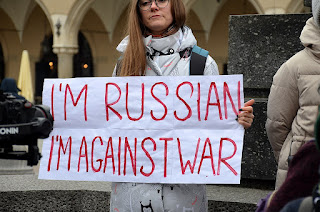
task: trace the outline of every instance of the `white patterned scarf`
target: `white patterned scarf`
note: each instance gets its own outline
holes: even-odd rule
[[[152,37],[151,35],[143,39],[146,49],[147,55],[156,55],[152,57],[146,55],[147,64],[146,71],[146,75],[157,75],[161,76],[174,75],[181,75],[180,71],[188,69],[189,71],[189,59],[181,60],[180,54],[179,52],[184,50],[197,44],[197,42],[190,28],[184,26],[183,29],[180,29],[175,33],[169,36],[161,38]],[[119,45],[118,44],[117,50],[122,53],[124,52],[127,46],[128,40],[128,36],[123,39]],[[154,51],[163,53],[168,55],[161,55],[157,56],[157,55]]]

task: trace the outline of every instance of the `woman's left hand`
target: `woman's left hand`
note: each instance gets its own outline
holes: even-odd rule
[[[244,104],[244,108],[243,106],[239,111],[238,118],[238,123],[242,125],[245,129],[248,129],[252,124],[254,116],[253,113],[253,109],[252,105],[253,105],[255,101],[256,100],[252,99],[250,100]]]

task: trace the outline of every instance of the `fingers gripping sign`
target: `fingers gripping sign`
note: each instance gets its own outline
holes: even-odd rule
[[[252,105],[256,102],[254,101],[256,100],[252,99],[250,100],[243,105],[245,106],[239,109],[239,113],[237,119],[239,124],[241,124],[245,129],[249,129],[247,128],[251,127],[254,117],[253,113],[253,109]]]

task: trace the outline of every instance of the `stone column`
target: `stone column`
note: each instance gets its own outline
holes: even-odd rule
[[[58,77],[61,78],[69,78],[73,77],[73,57],[78,51],[78,47],[70,46],[72,47],[57,47],[53,46],[53,52],[57,54],[58,58]]]

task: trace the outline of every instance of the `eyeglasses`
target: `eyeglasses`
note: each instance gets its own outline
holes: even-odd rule
[[[158,7],[160,8],[164,8],[168,5],[169,1],[170,0],[140,0],[138,3],[139,6],[141,10],[145,11],[150,10],[151,6],[153,2],[154,1],[157,6]]]

